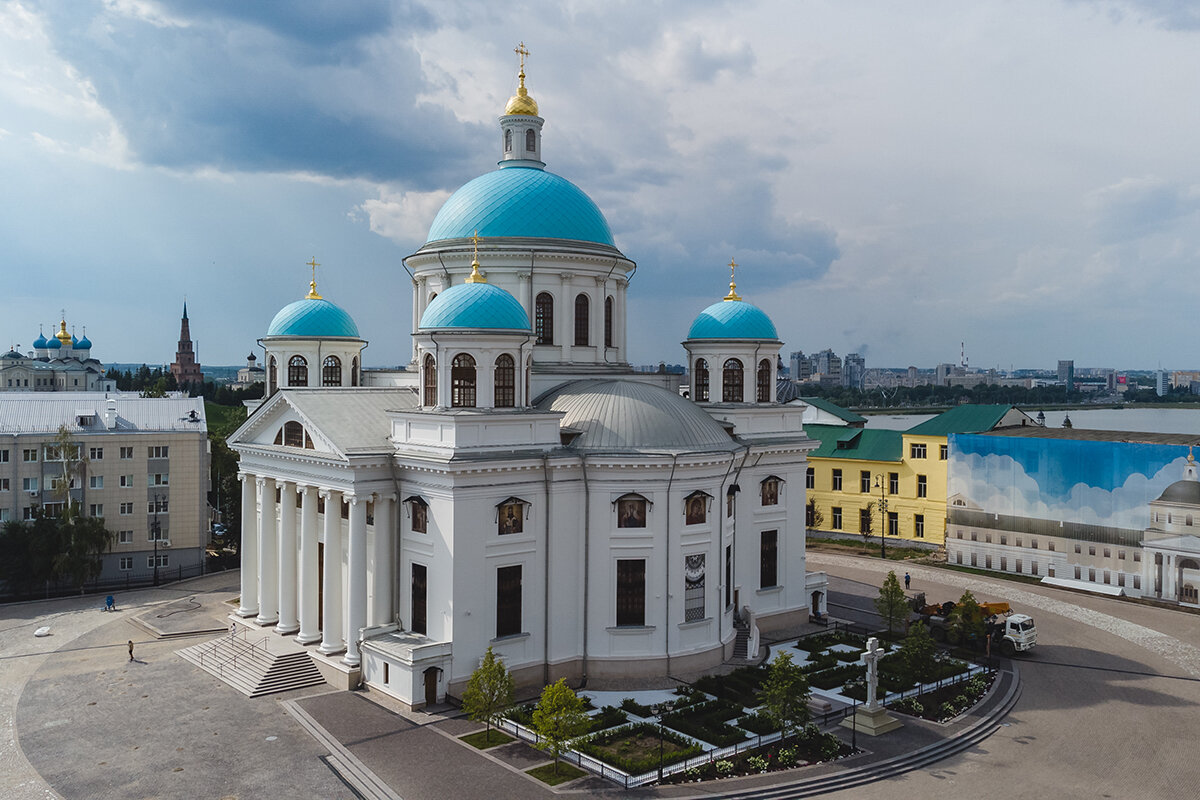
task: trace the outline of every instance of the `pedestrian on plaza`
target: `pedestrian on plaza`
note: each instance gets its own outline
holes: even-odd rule
[[[132,662],[135,660],[134,655],[134,644],[132,640],[128,640],[129,661]]]
[[[910,582],[911,578],[907,571],[904,576],[904,582],[906,592],[910,587]]]

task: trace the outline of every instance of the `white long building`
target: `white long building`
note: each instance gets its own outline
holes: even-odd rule
[[[731,657],[739,635],[756,649],[759,631],[805,620],[811,608],[824,609],[824,576],[805,574],[805,454],[816,445],[801,430],[802,408],[773,402],[779,342],[772,320],[729,288],[729,295],[700,312],[685,341],[692,377],[691,401],[632,372],[626,353],[626,289],[635,265],[617,249],[602,213],[579,188],[543,168],[538,107],[525,90],[524,74],[501,119],[501,167],[466,184],[441,208],[424,246],[405,261],[413,274],[413,371],[416,386],[361,387],[361,350],[366,344],[349,314],[318,294],[314,280],[306,297],[278,312],[263,339],[269,396],[229,441],[241,458],[243,554],[241,616],[308,646],[329,680],[348,686],[359,679],[416,707],[459,693],[490,644],[525,686],[566,677],[650,676],[714,666]]]

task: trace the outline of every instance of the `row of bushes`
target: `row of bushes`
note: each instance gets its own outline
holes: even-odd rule
[[[700,740],[721,747],[732,745],[747,739],[747,733],[729,725],[725,721],[742,714],[742,706],[733,701],[719,699],[693,705],[665,716],[663,720],[669,727]]]
[[[707,675],[694,682],[694,688],[724,700],[729,700],[743,707],[752,707],[759,704],[758,694],[767,675],[767,667],[761,665],[752,667],[741,667],[724,676]]]

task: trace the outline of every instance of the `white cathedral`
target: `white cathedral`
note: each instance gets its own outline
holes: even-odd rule
[[[574,684],[619,677],[660,676],[713,667],[733,657],[736,642],[757,653],[759,632],[796,624],[825,609],[825,576],[806,573],[804,513],[807,453],[817,444],[803,434],[800,407],[773,402],[780,341],[768,315],[738,296],[732,279],[727,297],[700,312],[686,338],[691,400],[630,368],[626,340],[626,290],[636,265],[618,250],[602,212],[577,186],[544,169],[538,105],[526,91],[523,62],[519,87],[500,118],[502,157],[498,168],[465,184],[440,208],[424,246],[404,261],[413,275],[413,360],[407,385],[375,387],[360,365],[364,341],[349,313],[317,294],[315,276],[308,295],[278,312],[263,338],[268,396],[231,438],[242,478],[242,562],[239,616],[308,647],[326,679],[338,686],[365,684],[416,708],[459,695],[489,644],[526,688],[565,676]]]

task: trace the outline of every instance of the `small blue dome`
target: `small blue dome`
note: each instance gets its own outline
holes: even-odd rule
[[[62,345],[60,341],[56,338],[52,336],[44,341],[44,347],[51,350],[60,349]]]
[[[498,287],[484,283],[464,283],[455,285],[438,295],[427,307],[420,321],[419,329],[475,329],[529,331],[530,325],[527,313],[518,301],[508,292]]]
[[[354,321],[347,312],[329,301],[321,298],[305,298],[287,305],[276,314],[268,329],[267,336],[290,336],[324,338],[342,337],[347,338],[359,338],[359,331]]]
[[[47,347],[47,339],[40,332],[38,337],[33,343],[33,347],[36,349],[43,349]]]
[[[587,195],[568,180],[539,168],[510,166],[482,175],[459,188],[444,204],[432,224],[427,242],[470,237],[476,234],[482,238],[507,237],[550,238],[592,242],[615,247],[611,230],[601,211]]]
[[[85,336],[76,341],[75,347],[79,349],[90,349],[92,345],[91,341]]]
[[[702,311],[694,321],[688,333],[688,339],[778,339],[777,331],[772,321],[762,310],[751,304],[740,300],[730,300],[715,303]]]

